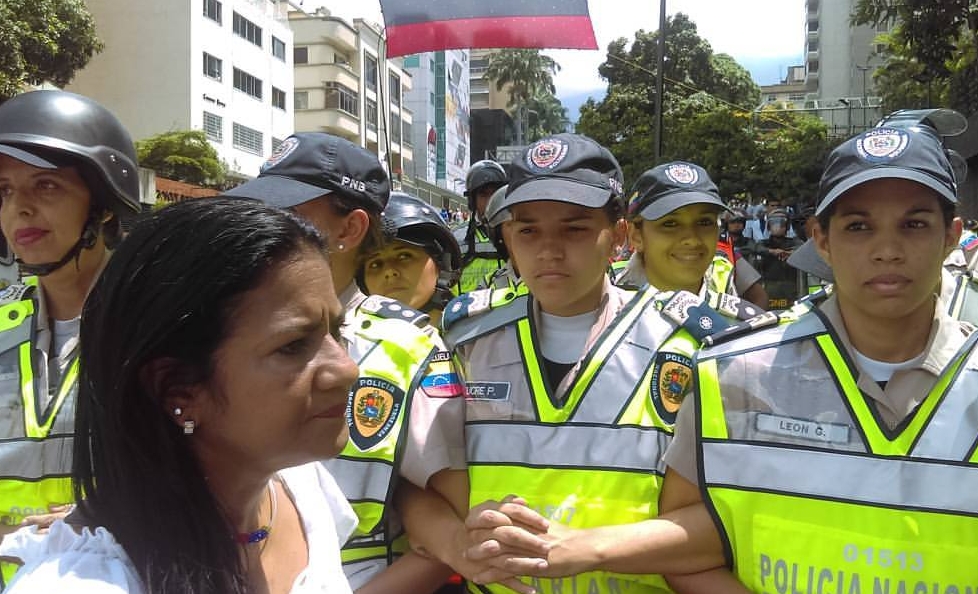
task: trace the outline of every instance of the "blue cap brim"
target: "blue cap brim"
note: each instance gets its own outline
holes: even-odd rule
[[[652,221],[659,219],[678,209],[695,204],[705,204],[717,206],[721,210],[730,210],[718,197],[702,192],[677,192],[677,193],[665,196],[653,201],[636,213],[644,219]]]
[[[958,202],[956,194],[950,188],[933,177],[918,170],[900,167],[888,166],[869,169],[850,176],[834,186],[829,191],[819,202],[815,212],[816,217],[826,210],[825,209],[846,192],[862,184],[879,179],[903,179],[916,182],[933,190],[944,199],[953,204]]]
[[[554,201],[568,203],[590,208],[603,208],[615,195],[607,188],[603,188],[565,178],[551,177],[541,177],[526,181],[506,194],[502,208],[508,209],[517,204],[541,201]]]
[[[254,199],[278,208],[291,208],[328,194],[332,193],[330,190],[300,181],[280,176],[266,174],[244,183],[223,193],[222,196]]]

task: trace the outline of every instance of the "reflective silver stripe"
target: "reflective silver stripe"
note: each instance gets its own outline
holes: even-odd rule
[[[389,487],[394,469],[392,465],[376,461],[336,458],[321,462],[337,482],[346,499],[353,501],[372,500],[386,502]]]
[[[43,440],[18,439],[14,440],[0,441],[0,477],[7,479],[37,480],[51,476],[67,476],[71,473],[73,437],[53,435]]]
[[[635,315],[639,318],[617,342],[589,386],[571,420],[578,422],[600,422],[611,423],[630,401],[663,343],[675,332],[677,326],[656,312],[648,312],[654,300],[650,298],[638,311],[627,312],[629,317]],[[639,397],[649,397],[647,388]]]
[[[723,357],[731,354],[773,347],[783,342],[792,341],[822,333],[826,331],[825,325],[817,315],[809,312],[791,323],[776,326],[748,334],[740,338],[701,350],[698,356],[699,361]]]
[[[978,436],[978,349],[975,349],[963,364],[957,377],[949,387],[937,410],[928,423],[911,453],[912,457],[962,461],[967,458]],[[973,335],[965,345],[972,348],[978,335]]]
[[[351,590],[356,591],[365,585],[376,575],[387,567],[387,563],[386,558],[382,559],[371,559],[344,563],[342,567],[345,575],[350,584]]]
[[[552,468],[600,468],[604,470],[634,470],[661,473],[660,460],[670,440],[670,435],[651,427],[578,425],[571,424],[551,425],[529,425],[509,421],[502,423],[471,423],[466,425],[467,456],[470,464],[522,464]]]
[[[710,442],[702,444],[705,480],[707,486],[738,486],[750,490],[761,490],[824,499],[943,512],[954,512],[978,515],[978,465],[957,465],[838,452],[831,453],[749,443]]]
[[[15,348],[22,343],[30,341],[32,324],[28,318],[17,326],[6,331],[0,333],[0,352],[4,352],[11,349]],[[0,315],[4,315],[1,308]]]

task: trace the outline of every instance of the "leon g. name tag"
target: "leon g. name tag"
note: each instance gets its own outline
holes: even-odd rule
[[[846,425],[802,420],[789,417],[760,413],[755,418],[755,427],[757,431],[772,434],[819,442],[832,443],[850,443],[850,427]]]

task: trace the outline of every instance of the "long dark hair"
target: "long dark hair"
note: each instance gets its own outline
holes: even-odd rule
[[[213,494],[186,437],[166,410],[161,393],[142,377],[149,363],[162,360],[175,362],[167,385],[191,385],[208,379],[214,371],[213,355],[229,331],[229,322],[245,292],[258,286],[268,271],[308,246],[326,253],[322,239],[315,229],[290,213],[249,200],[216,198],[186,201],[160,210],[139,222],[115,252],[84,306],[80,334],[80,368],[73,466],[74,491],[86,523],[106,527],[127,552],[149,593],[233,594],[246,592],[246,581],[232,529]]]

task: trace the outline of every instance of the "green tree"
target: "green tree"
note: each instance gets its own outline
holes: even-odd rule
[[[0,102],[24,90],[26,85],[47,82],[62,87],[71,81],[76,71],[84,67],[95,53],[100,52],[103,46],[96,36],[94,21],[82,0],[1,0],[0,5],[0,64]]]
[[[731,171],[750,164],[749,118],[722,122],[733,114],[747,114],[758,104],[760,92],[747,71],[726,54],[714,54],[708,42],[699,36],[695,24],[685,15],[680,13],[667,18],[664,94],[664,114],[663,159],[708,160],[704,143],[712,142],[721,148],[716,152],[717,160],[723,151],[728,151],[731,161],[722,168]],[[590,101],[582,106],[577,131],[590,136],[611,149],[619,159],[627,180],[634,180],[643,171],[654,166],[655,107],[656,47],[658,33],[639,30],[632,41],[621,38],[609,43],[606,61],[599,68],[599,72],[608,82],[608,91],[602,102]],[[687,138],[692,129],[703,135],[703,142]],[[692,120],[718,109],[719,116]],[[738,155],[742,163],[735,165],[733,155]]]
[[[155,170],[161,177],[208,187],[219,187],[223,184],[228,167],[219,157],[214,147],[207,141],[205,133],[200,130],[167,132],[136,142],[137,153],[140,165]]]
[[[567,115],[567,110],[556,96],[548,92],[540,92],[527,103],[527,142],[533,142],[543,137],[565,131],[571,123]]]
[[[978,2],[972,0],[856,0],[851,22],[858,25],[889,23],[891,31],[879,39],[886,49],[884,65],[873,74],[887,109],[946,105],[970,115],[978,111]]]
[[[556,92],[552,77],[561,68],[551,57],[543,55],[538,49],[505,49],[490,55],[489,62],[484,78],[494,83],[498,91],[509,85],[509,107],[516,111],[517,144],[524,144],[524,122],[528,105],[537,95],[546,92],[552,95]]]

